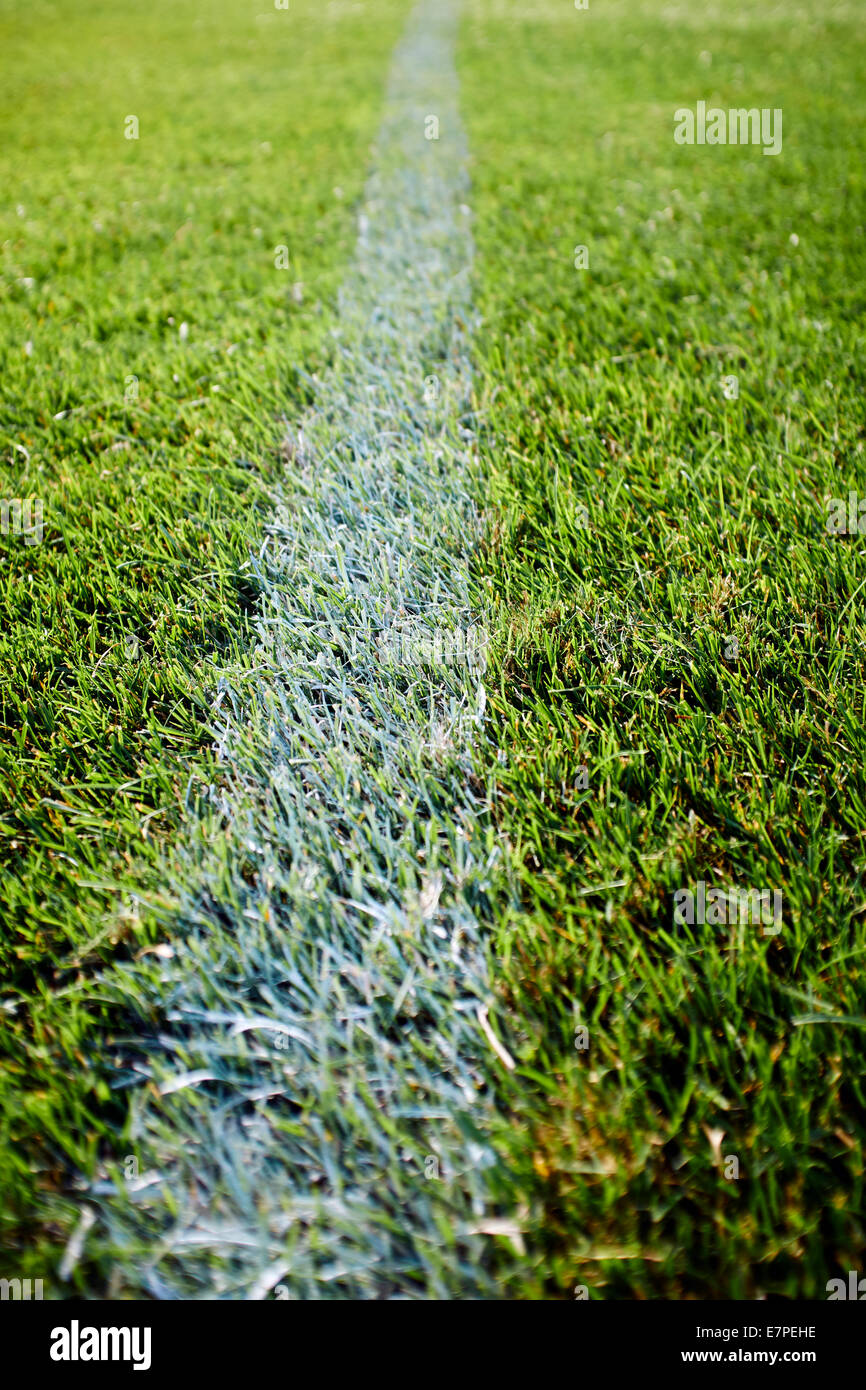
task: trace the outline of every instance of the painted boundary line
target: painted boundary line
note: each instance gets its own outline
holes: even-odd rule
[[[261,590],[258,647],[247,669],[225,672],[220,682],[219,749],[225,773],[210,826],[194,829],[173,869],[183,904],[166,948],[114,974],[119,997],[146,999],[156,1022],[136,1069],[150,1084],[136,1092],[128,1182],[107,1171],[90,1196],[99,1215],[92,1238],[109,1244],[118,1260],[111,1295],[137,1290],[159,1298],[483,1296],[497,1293],[489,1258],[494,1233],[522,1242],[508,1210],[508,1180],[491,1145],[496,1077],[513,1064],[488,1020],[489,976],[482,921],[498,854],[474,768],[484,733],[483,645],[455,640],[476,624],[468,561],[480,528],[473,500],[467,333],[472,246],[453,54],[457,6],[449,0],[419,0],[395,56],[350,279],[341,298],[336,359],[292,445],[288,480],[254,568]],[[431,660],[435,642],[462,655],[460,660]]]

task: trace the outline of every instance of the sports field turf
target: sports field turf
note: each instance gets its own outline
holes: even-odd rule
[[[863,1266],[864,786],[863,552],[859,533],[831,533],[826,502],[863,490],[865,273],[862,62],[866,18],[858,4],[700,4],[463,0],[455,56],[470,175],[474,477],[484,534],[471,559],[476,608],[491,633],[485,717],[472,786],[489,801],[480,828],[498,859],[477,909],[490,961],[489,1025],[512,1070],[479,1033],[492,1068],[476,1121],[461,1115],[467,1171],[497,1155],[478,1232],[464,1248],[444,1233],[454,1214],[479,1199],[470,1172],[428,1183],[432,1242],[389,1281],[322,1269],[322,1294],[503,1292],[513,1297],[823,1297],[827,1280]],[[391,55],[413,6],[406,0],[265,7],[264,0],[73,6],[2,0],[0,496],[44,499],[43,542],[0,535],[0,853],[2,860],[0,1151],[4,1260],[12,1273],[46,1278],[52,1295],[135,1291],[140,1251],[97,1220],[65,1282],[58,1268],[90,1185],[130,1154],[131,1039],[161,1034],[151,1000],[121,968],[171,944],[178,915],[175,861],[223,768],[213,750],[219,674],[247,662],[265,590],[253,569],[281,482],[302,468],[295,427],[333,363],[338,289],[351,275],[364,180],[372,164]],[[674,143],[674,111],[699,103],[783,111],[783,151]],[[781,893],[781,926],[676,920],[677,893],[714,889]],[[214,1256],[212,1281],[177,1276],[188,1295],[245,1297],[228,1257]],[[336,1078],[323,1085],[322,1111],[354,1113]],[[395,1209],[417,1200],[418,1185],[394,1170]],[[303,1116],[315,1129],[315,1077]]]

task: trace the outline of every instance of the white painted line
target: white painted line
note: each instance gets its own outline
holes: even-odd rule
[[[171,933],[174,955],[135,963],[135,992],[151,1000],[160,1040],[148,1049],[144,1069],[155,1084],[139,1094],[132,1149],[139,1168],[163,1179],[102,1200],[103,1219],[124,1255],[121,1284],[161,1297],[262,1297],[282,1268],[280,1287],[293,1297],[495,1294],[485,1257],[497,1222],[498,1160],[486,1141],[501,1063],[515,1065],[487,1023],[490,989],[481,914],[496,870],[495,840],[484,833],[485,796],[475,788],[473,744],[484,738],[483,657],[468,565],[479,524],[473,499],[467,344],[472,250],[464,147],[453,62],[455,4],[421,0],[395,54],[373,173],[367,186],[355,264],[341,298],[335,359],[292,443],[285,489],[254,567],[262,589],[259,646],[248,668],[222,674],[219,700],[224,785],[214,793],[215,824],[192,831],[176,874],[185,905]]]

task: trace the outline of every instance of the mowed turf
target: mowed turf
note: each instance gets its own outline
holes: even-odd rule
[[[866,17],[854,3],[784,7],[593,3],[585,13],[549,0],[527,7],[472,0],[465,26],[460,68],[472,159],[481,331],[477,400],[492,491],[490,541],[484,564],[498,617],[492,736],[507,753],[497,812],[515,880],[515,906],[497,924],[508,1045],[520,1062],[514,1117],[515,1184],[532,1215],[530,1291],[608,1297],[824,1297],[827,1279],[863,1266],[864,1001],[864,547],[861,535],[828,535],[825,499],[865,493],[863,352],[866,263],[860,64]],[[674,110],[702,101],[721,107],[783,108],[783,152],[674,144]],[[708,887],[782,890],[783,930],[674,924],[674,892]],[[722,378],[735,375],[739,396],[726,400]],[[578,245],[588,247],[589,268],[573,267]]]
[[[158,850],[211,773],[207,722],[216,694],[216,666],[244,644],[255,595],[245,571],[270,505],[266,487],[285,465],[280,444],[309,395],[308,377],[323,365],[334,296],[356,238],[355,211],[379,114],[388,64],[408,6],[377,0],[374,17],[354,4],[293,4],[288,13],[260,0],[154,0],[143,9],[102,1],[65,7],[16,1],[0,8],[3,61],[0,235],[0,497],[43,499],[44,541],[0,535],[0,854],[3,866],[0,951],[4,1019],[0,1057],[0,1181],[4,1244],[17,1246],[15,1274],[44,1273],[47,1260],[33,1226],[52,1213],[62,1236],[75,1212],[56,1203],[71,1171],[87,1173],[98,1148],[122,1149],[123,1106],[109,1104],[110,1071],[94,1055],[113,1023],[85,982],[102,963],[145,947],[156,928],[135,895],[159,895]]]
[[[495,814],[506,865],[489,924],[498,966],[496,1024],[518,1067],[502,1080],[499,1148],[512,1175],[500,1215],[523,1227],[522,1261],[508,1236],[490,1236],[490,1259],[511,1296],[823,1296],[827,1279],[863,1266],[863,618],[866,583],[860,537],[827,535],[825,499],[862,490],[864,218],[859,69],[865,26],[856,5],[711,6],[466,0],[458,61],[472,163],[477,305],[476,392],[489,541],[478,561],[479,606],[494,610],[495,658],[487,678],[492,741],[500,749]],[[1,537],[3,973],[9,1008],[0,1084],[4,1235],[18,1274],[41,1276],[77,1218],[68,1178],[124,1151],[124,1100],[111,1096],[110,1038],[129,1024],[101,1006],[95,970],[152,942],[160,922],[137,901],[159,899],[159,855],[214,770],[207,727],[218,667],[245,643],[256,596],[244,570],[284,459],[279,444],[326,362],[334,295],[352,254],[354,219],[390,54],[410,5],[201,4],[87,8],[61,30],[55,9],[17,3],[3,13],[2,438],[2,495],[45,498],[44,543]],[[675,145],[673,111],[697,103],[784,109],[783,152]],[[782,932],[674,924],[673,894],[698,884],[782,891]],[[111,1261],[97,1258],[77,1286],[104,1289]],[[140,119],[139,141],[122,138],[128,114]],[[289,245],[290,270],[273,268],[278,244]]]

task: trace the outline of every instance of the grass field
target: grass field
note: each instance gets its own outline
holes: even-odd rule
[[[3,6],[3,163],[2,496],[44,498],[45,536],[39,547],[3,536],[0,830],[4,866],[2,972],[12,1003],[3,1045],[0,1169],[6,1189],[3,1220],[22,1232],[22,1259],[45,1265],[26,1233],[37,1194],[47,1187],[53,1205],[63,1161],[85,1171],[117,1123],[105,1076],[91,1066],[92,1038],[106,1027],[105,1006],[75,985],[106,962],[153,939],[153,920],[132,897],[159,883],[158,852],[199,783],[209,782],[214,666],[243,642],[254,592],[243,571],[270,505],[268,484],[284,465],[280,445],[323,355],[328,311],[355,238],[354,214],[390,54],[405,15],[405,4],[378,5],[375,27],[350,7],[265,14],[257,4],[159,3],[142,14],[111,2],[78,8],[72,39],[50,4]],[[343,100],[335,105],[325,77],[339,65]],[[126,115],[139,115],[139,140],[124,138]],[[289,270],[274,269],[278,246],[289,247]]]
[[[501,6],[472,7],[461,61],[475,188],[484,351],[479,399],[496,510],[487,562],[501,612],[496,741],[510,752],[499,808],[523,894],[519,915],[500,922],[501,979],[521,1057],[533,1077],[514,1105],[536,1142],[523,1179],[545,1211],[542,1240],[556,1288],[580,1282],[602,1296],[822,1296],[827,1277],[863,1263],[863,1030],[864,706],[863,550],[857,536],[827,536],[825,499],[864,489],[863,317],[866,251],[862,176],[853,153],[862,126],[853,56],[862,45],[862,16],[854,6],[806,7],[772,18],[756,3],[727,11],[616,5],[577,15],[549,3],[496,28]],[[777,937],[673,926],[673,892],[699,882],[782,889],[785,927]],[[670,111],[702,99],[718,106],[783,107],[786,143],[776,159],[751,150],[675,146]],[[739,1156],[740,1180],[727,1181],[717,1154]],[[589,1028],[589,1053],[573,1048],[577,1014]],[[590,269],[574,270],[574,245],[589,247]],[[737,375],[739,399],[725,400],[721,377]]]
[[[830,534],[826,501],[865,490],[863,345],[866,265],[860,64],[866,18],[854,3],[695,5],[464,0],[456,56],[472,186],[474,407],[485,540],[473,559],[476,593],[493,635],[478,785],[494,784],[489,824],[502,856],[501,875],[484,908],[502,1042],[517,1066],[500,1071],[489,1138],[507,1175],[484,1264],[510,1296],[617,1298],[823,1298],[827,1279],[863,1267],[864,1001],[864,560],[859,534]],[[401,0],[266,10],[246,2],[78,6],[71,33],[49,3],[0,5],[4,57],[0,339],[1,496],[44,498],[44,541],[0,536],[2,971],[5,1010],[0,1088],[3,1243],[21,1275],[55,1272],[90,1176],[126,1150],[128,1092],[114,1089],[114,1039],[151,1024],[101,978],[164,937],[173,912],[165,866],[207,786],[223,775],[211,749],[216,674],[249,649],[259,593],[249,574],[280,476],[298,465],[283,441],[328,364],[337,290],[349,267],[389,60],[411,6]],[[673,112],[699,103],[784,111],[783,151],[675,144]],[[676,921],[675,894],[698,887],[782,893],[782,930]],[[94,1241],[72,1280],[81,1293],[104,1289],[118,1252]],[[139,139],[123,138],[128,114],[139,116]]]

